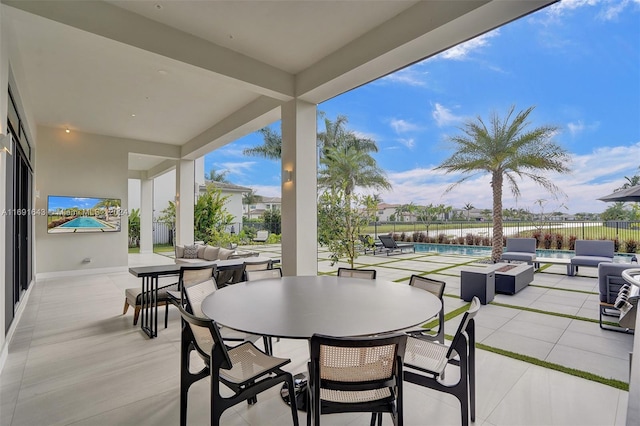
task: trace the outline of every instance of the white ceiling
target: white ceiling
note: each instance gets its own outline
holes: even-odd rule
[[[180,146],[182,158],[195,158],[278,119],[280,104],[296,97],[318,103],[459,43],[553,2],[549,0],[523,0],[512,2],[496,0],[443,1],[361,0],[321,1],[317,0],[279,1],[12,1],[3,0],[3,24],[10,28],[11,66],[20,83],[22,98],[37,124],[136,140]],[[130,170],[147,170],[158,166],[167,158],[152,151],[147,143],[131,142]]]

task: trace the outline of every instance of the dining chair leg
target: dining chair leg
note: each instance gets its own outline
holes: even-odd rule
[[[165,329],[168,328],[168,321],[169,303],[167,302],[165,302],[165,310],[164,327]]]
[[[129,305],[126,298],[125,298],[123,311],[123,315],[125,315],[127,313],[129,306]]]

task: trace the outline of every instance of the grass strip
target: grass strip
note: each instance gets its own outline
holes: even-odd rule
[[[476,348],[539,366],[571,375],[577,377],[599,383],[621,390],[629,391],[629,384],[619,380],[608,378],[591,373],[542,360],[529,356],[502,349],[476,342]],[[462,314],[467,310],[470,304],[467,304],[455,310],[445,314],[445,322]],[[426,324],[424,328],[431,328],[438,324],[437,319]],[[448,340],[454,340],[452,335],[446,334],[445,337]],[[527,308],[526,310],[542,313],[547,312]],[[519,307],[513,307],[509,305],[504,305],[506,307],[510,307],[520,309]],[[556,314],[559,316],[564,316],[564,314]],[[496,304],[501,306],[504,304]],[[593,321],[587,318],[586,320]],[[548,313],[553,315],[555,313]]]
[[[476,343],[476,348],[487,351],[542,367],[561,372],[584,379],[603,384],[620,390],[629,391],[629,384],[619,380],[607,378],[591,373],[542,360],[529,356],[497,348],[480,343]]]
[[[593,295],[597,295],[600,293],[583,290],[572,289],[546,286],[534,284],[529,284],[529,286],[534,287],[553,290],[557,290],[571,292],[586,294]]]
[[[541,310],[533,308],[526,307],[506,304],[498,302],[490,302],[491,305],[521,310],[536,313],[565,318],[583,321],[595,323],[599,323],[599,320],[590,318],[577,316],[573,315]]]

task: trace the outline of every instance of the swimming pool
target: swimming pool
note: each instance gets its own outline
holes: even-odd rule
[[[491,247],[483,246],[475,246],[453,245],[443,244],[421,243],[415,243],[415,252],[435,252],[439,254],[452,254],[485,257],[491,257]],[[549,258],[570,258],[575,255],[574,251],[564,250],[556,250],[536,249],[536,257]],[[617,253],[614,259],[629,262],[633,254]]]
[[[91,217],[78,217],[71,220],[59,226],[59,227],[64,228],[108,228],[108,226],[102,223],[96,219]]]

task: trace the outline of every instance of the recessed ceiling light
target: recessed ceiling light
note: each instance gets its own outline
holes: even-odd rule
[[[136,117],[136,114],[131,114],[131,117]]]
[[[169,73],[165,70],[163,69],[160,69],[159,71],[158,69],[158,73],[162,75],[166,75]]]
[[[65,130],[66,133],[70,133],[70,129],[67,127]]]

